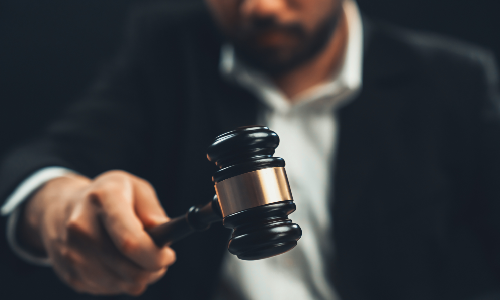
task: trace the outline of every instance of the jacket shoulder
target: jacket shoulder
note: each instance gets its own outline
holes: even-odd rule
[[[381,27],[388,37],[398,41],[408,48],[419,62],[430,71],[441,73],[453,72],[453,76],[466,75],[470,71],[482,73],[485,80],[497,80],[497,74],[496,61],[493,53],[489,50],[483,47],[457,39],[438,34],[412,30],[391,25],[384,24]]]
[[[413,101],[402,101],[410,106],[415,104],[425,110],[432,107],[446,115],[453,115],[457,118],[470,118],[473,110],[475,115],[485,107],[490,105],[498,93],[498,79],[496,62],[493,54],[489,50],[466,42],[436,34],[417,31],[398,27],[390,24],[368,20],[365,24],[366,39],[364,68],[366,83],[372,82],[375,86],[404,90],[409,94],[420,95]]]

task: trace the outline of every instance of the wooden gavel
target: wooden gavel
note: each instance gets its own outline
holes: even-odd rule
[[[270,257],[284,253],[294,248],[301,236],[302,232],[299,226],[288,219],[288,215],[295,211],[296,207],[293,200],[285,170],[285,161],[281,158],[273,156],[276,148],[279,144],[279,138],[276,133],[263,126],[246,126],[223,134],[215,138],[214,142],[209,146],[207,156],[208,160],[214,162],[219,169],[213,177],[216,193],[212,201],[203,206],[192,206],[185,215],[175,218],[147,231],[159,247],[168,243],[172,243],[196,231],[203,231],[209,228],[210,224],[222,220],[225,227],[234,230],[228,245],[228,251],[243,260],[256,260]]]

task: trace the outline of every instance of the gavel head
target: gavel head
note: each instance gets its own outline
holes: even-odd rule
[[[256,260],[275,256],[286,252],[295,247],[302,234],[300,227],[287,218],[296,209],[292,196],[284,168],[285,164],[284,159],[273,156],[280,139],[276,133],[263,126],[248,126],[217,136],[208,150],[207,158],[216,164],[219,169],[213,176],[213,180],[222,214],[224,227],[233,229],[232,237],[229,242],[228,251],[243,260]]]

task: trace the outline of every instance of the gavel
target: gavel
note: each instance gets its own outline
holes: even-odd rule
[[[148,230],[149,234],[158,247],[173,243],[194,232],[207,230],[211,224],[222,220],[225,227],[233,230],[228,246],[228,251],[243,260],[258,260],[278,255],[287,252],[295,247],[302,234],[301,228],[287,217],[297,209],[293,200],[285,170],[285,161],[278,157],[273,157],[275,150],[279,144],[279,138],[277,134],[265,126],[244,126],[218,136],[209,147],[207,153],[208,160],[215,163],[218,169],[212,177],[216,193],[212,201],[204,205],[194,206],[189,209],[185,215],[176,218]]]

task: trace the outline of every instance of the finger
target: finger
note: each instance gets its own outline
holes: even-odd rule
[[[145,231],[142,223],[135,212],[134,197],[134,190],[131,180],[127,178],[116,176],[108,180],[89,195],[98,209],[105,228],[114,244],[120,252],[144,269],[154,271],[158,270],[173,263],[175,258],[172,250],[168,248],[159,249]]]
[[[68,265],[58,257],[53,257],[52,262],[52,267],[58,277],[61,281],[65,283],[73,289],[78,292],[84,292],[84,286],[76,271],[71,267],[73,266]]]
[[[71,251],[65,252],[61,256],[64,261],[63,265],[67,268],[66,272],[72,274],[70,278],[71,286],[78,291],[95,295],[113,295],[126,293],[133,295],[137,295],[143,292],[148,285],[149,281],[145,279],[138,281],[125,280],[115,271],[116,266],[104,263],[106,260],[106,254],[113,253],[123,258],[124,262],[126,259],[119,253],[109,239],[103,243],[95,244],[90,242],[87,238],[83,238],[78,244],[74,244]],[[145,271],[136,266],[136,270],[143,274],[149,275],[153,273]],[[134,265],[129,260],[129,264]]]
[[[134,205],[136,213],[138,217],[141,221],[145,228],[151,228],[166,222],[170,220],[167,216],[157,197],[156,193],[154,189],[150,183],[140,178],[135,177],[133,181],[134,195],[135,193]]]
[[[151,274],[148,280],[148,285],[150,285],[157,282],[158,281],[164,276],[168,269],[166,267],[156,272]]]
[[[97,275],[94,268],[82,271],[88,273],[80,275],[83,278],[93,278],[85,283],[90,288],[93,294],[106,295],[113,295],[126,293],[127,294],[136,296],[142,294],[147,288],[151,284],[155,282],[165,274],[166,268],[160,270],[155,272],[149,272],[142,270],[136,274],[143,274],[137,277],[137,280],[125,280],[107,265],[103,263],[100,268],[103,276]],[[92,277],[88,276],[92,274]]]
[[[84,266],[82,266],[78,269],[79,277],[84,287],[84,292],[89,293],[95,295],[108,295],[119,294],[125,292],[125,288],[119,278],[114,274],[108,270],[104,267],[93,263],[89,263]]]
[[[87,288],[89,293],[101,295],[110,295],[126,293],[128,294],[135,295],[144,291],[148,284],[148,282],[144,280],[140,281],[125,281],[113,270],[104,264],[88,264],[87,266],[80,269],[80,277]]]
[[[147,284],[155,282],[163,276],[167,269],[166,267],[154,272],[147,271],[140,267],[135,263],[120,253],[111,243],[108,247],[102,251],[99,257],[100,263],[105,266],[124,282]]]
[[[153,283],[163,277],[166,272],[168,268],[165,267],[157,271],[149,272],[151,271],[146,271],[137,267],[126,264],[116,264],[112,265],[106,262],[106,267],[113,270],[113,271],[119,278],[122,282],[131,284],[135,284],[148,285]]]
[[[78,252],[78,250],[65,248],[65,251],[63,251],[54,256],[53,267],[58,277],[76,291],[82,293],[88,293],[98,295],[113,294],[124,292],[115,288],[116,284],[111,284],[111,278],[117,278],[117,277],[108,272],[103,272],[99,266],[97,266],[90,261],[85,261],[85,256]],[[89,274],[89,270],[92,270],[92,274]]]
[[[89,293],[95,295],[113,295],[125,293],[132,295],[137,295],[143,292],[148,285],[159,278],[164,274],[165,269],[155,272],[150,272],[146,271],[122,255],[116,248],[103,229],[98,229],[99,226],[91,226],[94,230],[87,232],[73,231],[72,235],[76,235],[72,240],[71,247],[71,251],[64,251],[61,255],[65,260],[64,265],[69,268],[65,273],[72,273],[71,286],[81,292]]]

